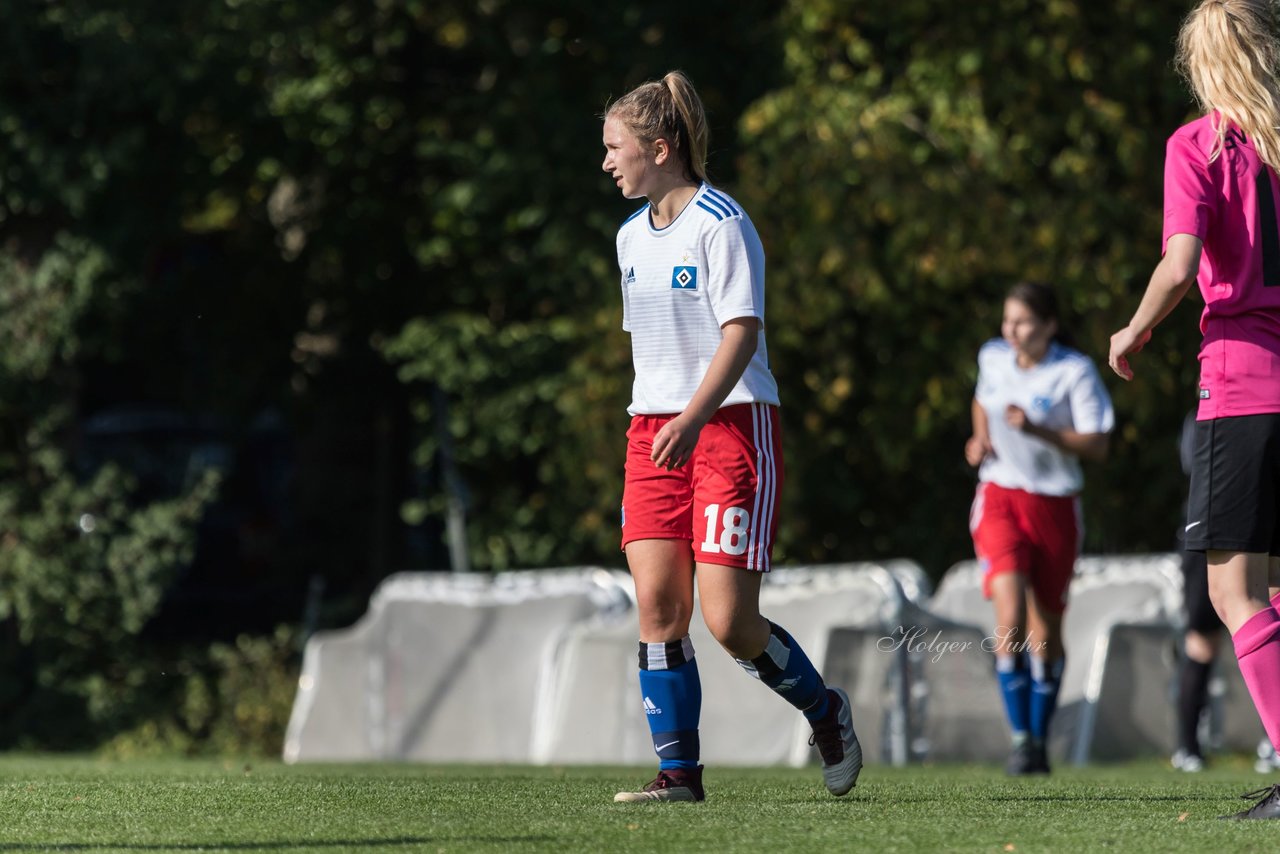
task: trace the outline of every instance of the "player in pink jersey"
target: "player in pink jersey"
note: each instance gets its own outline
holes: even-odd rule
[[[794,638],[759,613],[759,594],[763,573],[769,570],[783,469],[776,389],[764,352],[763,318],[764,255],[754,228],[736,201],[706,183],[707,123],[700,98],[684,74],[672,71],[662,81],[643,84],[611,105],[603,120],[604,168],[627,198],[649,201],[619,229],[618,246],[624,301],[624,326],[631,334],[636,371],[625,470],[622,543],[635,584],[639,619],[639,679],[644,709],[659,762],[658,776],[639,791],[618,792],[618,802],[701,801],[704,797],[699,751],[700,680],[688,631],[693,609],[695,572],[703,617],[713,636],[745,670],[799,709],[811,723],[828,791],[841,796],[854,787],[862,762],[846,693],[827,686]]]
[[[994,604],[996,630],[994,635],[997,677],[1014,744],[1005,770],[1011,775],[1048,773],[1047,740],[1065,663],[1061,627],[1081,536],[1078,497],[1084,483],[1079,459],[1103,460],[1114,420],[1110,399],[1091,360],[1070,346],[1061,324],[1055,293],[1045,284],[1024,282],[1014,286],[1005,298],[1000,338],[985,343],[979,353],[979,376],[972,407],[973,434],[965,448],[966,461],[979,468],[979,482],[971,512],[970,525],[976,553],[984,573],[983,592]]]
[[[1277,225],[1277,167],[1280,163],[1280,39],[1272,4],[1263,0],[1205,0],[1187,16],[1179,36],[1178,61],[1206,115],[1176,130],[1167,143],[1162,257],[1130,322],[1111,338],[1110,365],[1123,379],[1133,379],[1129,357],[1142,349],[1156,327],[1197,281],[1206,305],[1201,317],[1200,388],[1185,544],[1187,549],[1206,552],[1210,599],[1229,632],[1247,686],[1271,742],[1280,746],[1280,616],[1275,607],[1280,579],[1280,339],[1280,229]],[[1261,795],[1257,803],[1232,818],[1280,819],[1280,784],[1246,796]]]

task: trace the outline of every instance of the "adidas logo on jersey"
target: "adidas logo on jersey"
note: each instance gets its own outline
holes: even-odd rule
[[[636,280],[635,269],[632,267],[627,270],[623,280],[623,284],[626,285],[634,284]]]
[[[651,715],[662,715],[662,710],[655,705],[649,697],[645,696],[643,702],[646,714]]]

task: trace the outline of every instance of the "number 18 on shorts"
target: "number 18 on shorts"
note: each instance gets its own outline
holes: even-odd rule
[[[752,402],[724,407],[703,428],[690,461],[680,469],[671,471],[655,466],[650,457],[654,436],[674,415],[634,415],[629,431],[623,500],[622,545],[642,539],[681,539],[690,541],[696,562],[721,564],[765,572],[770,570],[772,549],[777,527],[777,504],[783,480],[780,426],[777,407]]]

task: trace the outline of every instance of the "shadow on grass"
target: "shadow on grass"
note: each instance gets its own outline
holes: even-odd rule
[[[296,848],[319,848],[356,849],[366,847],[387,847],[432,844],[460,844],[475,843],[486,844],[542,843],[554,841],[557,837],[542,835],[506,836],[476,836],[417,837],[405,837],[386,839],[231,842],[173,843],[109,843],[105,842],[83,843],[66,842],[0,843],[0,851],[42,851],[53,850],[70,851],[93,850],[153,851],[255,850],[284,850]]]
[[[1154,795],[1138,793],[1130,794],[1048,793],[1022,795],[1008,794],[985,796],[983,800],[1002,802],[1138,802],[1146,803],[1157,802],[1181,803],[1201,801],[1206,802],[1220,802],[1225,799],[1221,795],[1207,794],[1182,794]]]
[[[983,802],[1050,803],[1092,803],[1101,802],[1180,803],[1195,802],[1220,803],[1228,799],[1219,794],[1182,794],[1154,795],[1138,793],[1130,794],[1109,794],[1036,792],[1030,793],[985,794],[975,799]],[[815,805],[837,807],[878,807],[883,805],[880,793],[868,793],[864,796],[828,799],[807,797],[787,798],[774,798],[773,801],[797,805]],[[936,793],[894,793],[888,798],[895,804],[935,803],[940,799]]]

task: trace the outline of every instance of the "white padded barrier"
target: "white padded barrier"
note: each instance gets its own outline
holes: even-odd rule
[[[904,598],[906,602],[920,604],[925,602],[931,597],[933,590],[931,582],[923,568],[917,563],[908,559],[892,559],[877,564],[888,570],[898,584]]]
[[[544,720],[552,727],[538,736],[533,756],[538,762],[651,764],[655,761],[637,681],[637,628],[633,619],[625,622],[598,621],[574,627],[561,647],[554,669],[557,674],[554,707]],[[802,765],[812,761],[808,725],[794,708],[744,672],[713,638],[696,612],[690,630],[702,682],[703,698],[700,735],[703,762],[720,765]],[[818,668],[834,667],[827,647],[836,627],[860,627],[881,634],[888,623],[896,621],[902,595],[894,574],[879,564],[860,564],[776,569],[766,576],[761,592],[761,612],[791,633]],[[855,673],[844,667],[844,682],[869,762],[878,760],[884,718],[892,716],[898,695],[886,693],[885,686],[894,658],[890,654]]]
[[[581,568],[484,575],[405,573],[390,577],[374,592],[368,613],[350,629],[318,633],[309,641],[285,744],[286,761],[379,760],[651,764],[654,759],[636,677],[636,619],[631,576],[618,570]],[[830,683],[847,688],[867,760],[900,764],[910,759],[999,761],[1008,751],[1008,735],[990,653],[992,606],[982,598],[977,565],[969,560],[950,569],[933,592],[923,569],[908,560],[777,569],[764,578],[761,611],[794,635]],[[1080,762],[1171,750],[1173,697],[1181,614],[1181,576],[1176,555],[1085,556],[1078,562],[1064,630],[1068,662],[1050,753]],[[741,670],[717,645],[696,613],[691,628],[703,682],[702,757],[713,764],[804,764],[814,761],[806,724],[795,710]],[[1263,733],[1226,641],[1212,689],[1210,748],[1251,749]]]
[[[1113,557],[1082,557],[1078,563],[1063,631],[1070,672],[1073,656],[1081,661],[1070,680],[1064,677],[1063,700],[1053,726],[1061,728],[1063,739],[1071,738],[1071,759],[1081,765],[1095,757],[1095,742],[1101,734],[1106,755],[1095,758],[1125,758],[1150,752],[1150,747],[1163,742],[1167,750],[1174,731],[1171,691],[1176,674],[1176,651],[1182,624],[1182,575],[1177,554]],[[1135,736],[1142,732],[1146,737],[1115,740],[1110,736],[1126,728]],[[1100,727],[1100,705],[1105,700],[1110,708],[1106,709],[1109,726]],[[1117,673],[1134,673],[1133,679],[1116,679]],[[1103,694],[1107,681],[1112,689]]]
[[[375,590],[368,612],[350,629],[318,633],[307,643],[297,697],[287,730],[284,757],[287,762],[380,759],[446,761],[526,762],[550,699],[545,681],[563,633],[578,622],[631,611],[630,577],[621,572],[597,569],[503,573],[495,576],[404,573],[391,576]]]

